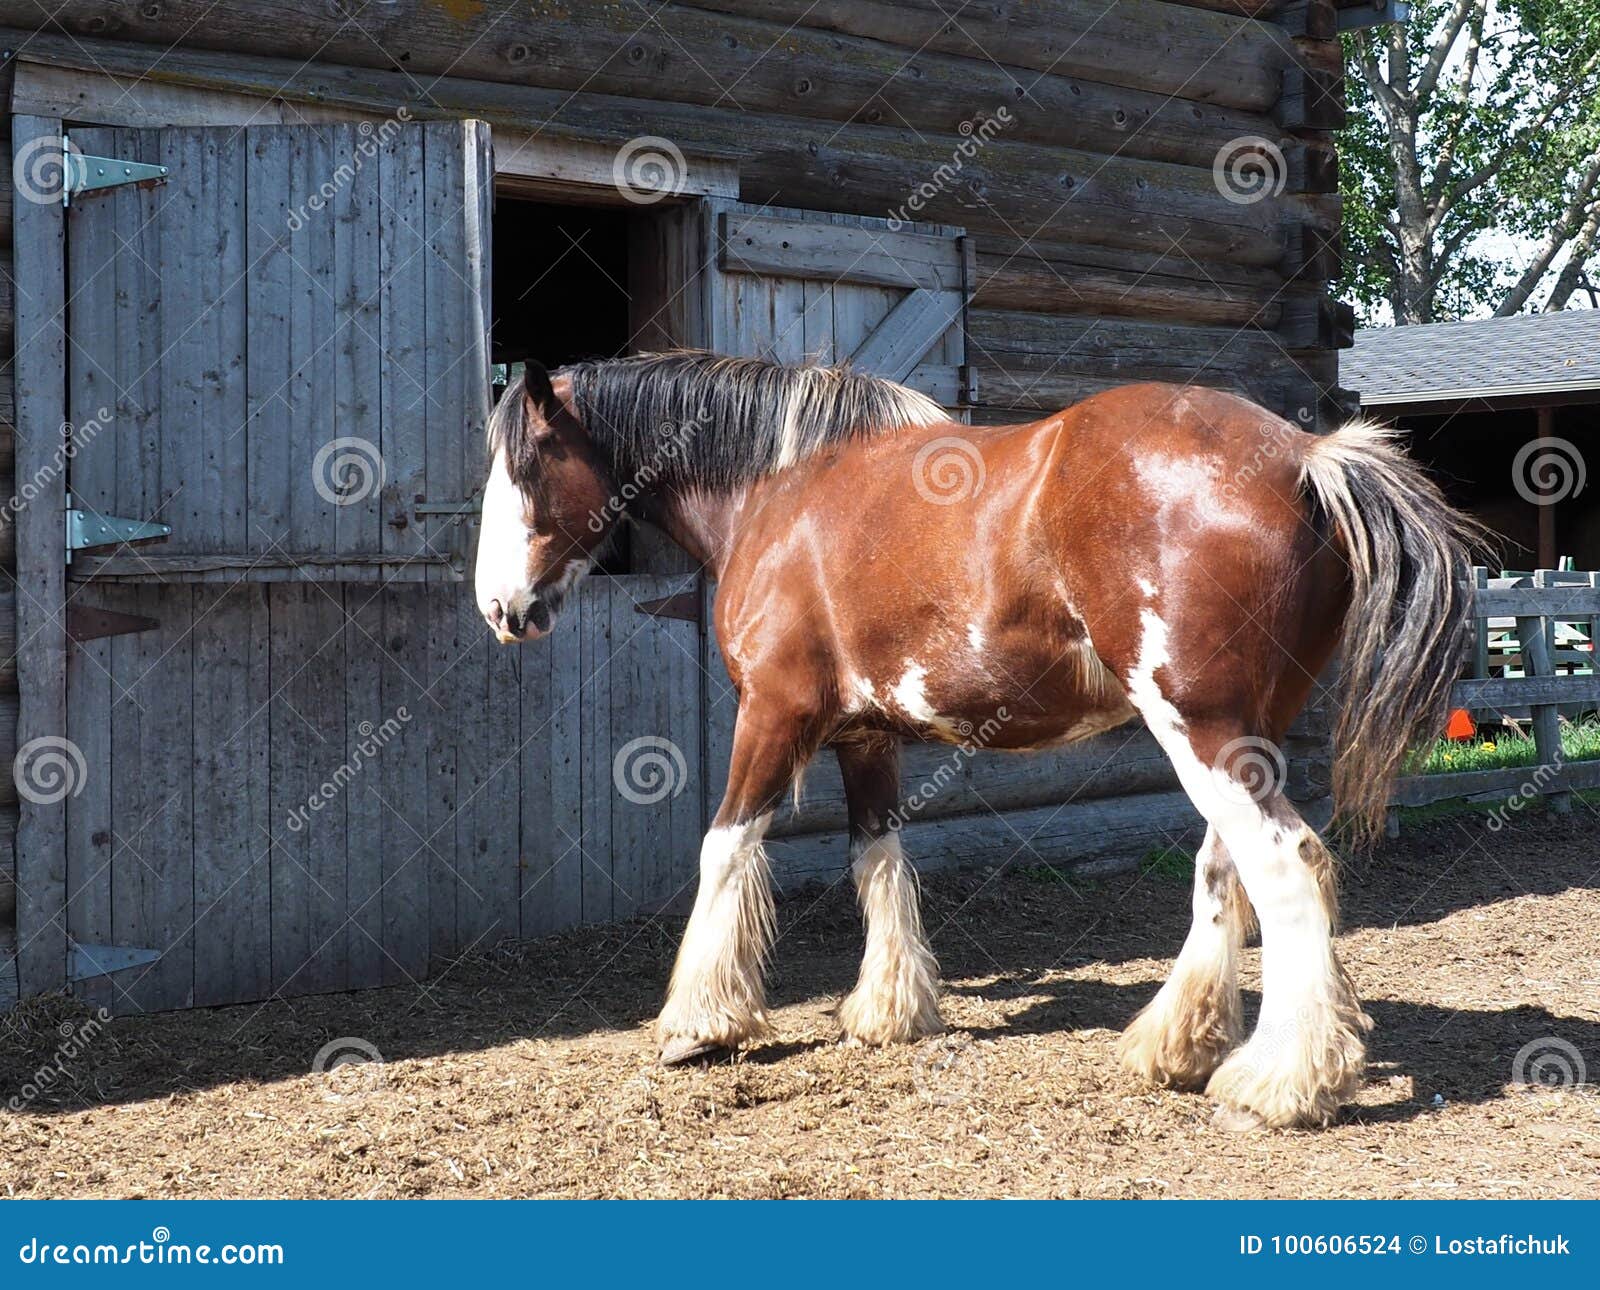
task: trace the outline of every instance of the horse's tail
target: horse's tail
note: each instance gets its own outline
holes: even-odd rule
[[[1485,536],[1481,527],[1452,508],[1432,480],[1395,442],[1394,430],[1359,421],[1311,442],[1303,459],[1302,479],[1334,527],[1348,562],[1353,592],[1342,631],[1344,697],[1334,732],[1333,794],[1336,811],[1358,841],[1371,841],[1382,829],[1391,787],[1417,741],[1436,737],[1444,728],[1473,605],[1470,552]]]

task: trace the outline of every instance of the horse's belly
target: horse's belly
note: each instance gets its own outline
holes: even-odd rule
[[[1106,669],[1083,635],[1051,638],[1048,634],[990,642],[974,631],[964,648],[915,652],[894,666],[852,670],[843,681],[847,710],[867,723],[887,726],[921,739],[1005,750],[1028,750],[1076,741],[1119,726],[1136,714],[1122,686]]]

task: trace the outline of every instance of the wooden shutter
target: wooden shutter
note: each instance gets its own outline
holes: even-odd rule
[[[171,537],[158,545],[85,554],[73,560],[73,576],[376,580],[456,576],[467,552],[466,529],[453,514],[476,486],[488,400],[489,232],[493,172],[487,126],[475,122],[391,123],[73,131],[71,144],[81,152],[165,165],[165,184],[114,189],[73,199],[67,229],[70,291],[68,385],[76,442],[69,482],[76,506],[89,513],[170,524]]]
[[[728,204],[715,209],[715,271],[708,277],[710,346],[720,352],[764,355],[784,361],[843,362],[919,389],[954,411],[973,399],[965,352],[965,311],[969,285],[968,242],[960,229],[931,225],[895,225],[883,220]]]

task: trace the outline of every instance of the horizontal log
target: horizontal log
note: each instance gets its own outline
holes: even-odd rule
[[[1137,859],[1153,847],[1178,844],[1197,845],[1204,834],[1203,821],[1182,791],[1074,802],[999,813],[986,812],[909,824],[902,833],[907,856],[923,871],[972,866],[1026,868],[1037,865],[1109,867]],[[848,841],[843,831],[777,838],[767,848],[774,878],[784,890],[843,877],[848,861]]]
[[[952,746],[908,743],[903,747],[901,785],[907,800],[918,804],[906,819],[931,820],[984,811],[1001,811],[1173,789],[1178,788],[1175,771],[1153,737],[1136,723],[1117,731],[1061,749],[1033,754],[979,751],[971,756]],[[770,831],[772,837],[786,837],[845,829],[847,821],[844,792],[834,757],[824,753],[807,769],[799,811],[775,815]]]
[[[1283,383],[1293,370],[1272,338],[1249,330],[1163,324],[1121,319],[1085,319],[1038,314],[975,310],[969,314],[970,357],[978,372],[980,399],[984,404],[1054,410],[1105,387],[1153,379],[1239,391],[1269,407],[1276,407]]]
[[[1460,798],[1481,800],[1512,799],[1527,800],[1546,793],[1600,788],[1600,761],[1567,762],[1559,768],[1528,766],[1446,774],[1413,776],[1399,780],[1391,797],[1392,805],[1411,807]]]
[[[1354,345],[1355,311],[1351,305],[1322,294],[1311,295],[1295,294],[1284,296],[1280,322],[1275,329],[1283,345],[1289,349],[1345,349]]]
[[[766,17],[786,26],[795,24],[895,42],[900,45],[1139,88],[1180,97],[1265,112],[1278,98],[1282,70],[1294,59],[1293,47],[1272,26],[1233,15],[1148,0],[996,0],[951,11],[923,0],[692,0],[696,5],[724,13]]]
[[[1248,205],[1229,202],[1218,192],[1210,172],[1165,163],[1114,158],[995,139],[956,169],[951,161],[965,141],[961,136],[910,137],[902,128],[818,123],[796,118],[452,79],[435,82],[422,102],[413,82],[394,73],[189,50],[153,54],[147,47],[97,41],[87,53],[60,38],[37,37],[29,49],[46,48],[51,60],[171,84],[305,101],[362,112],[392,114],[401,104],[419,118],[469,116],[554,137],[620,144],[641,135],[666,135],[686,151],[738,159],[746,199],[819,210],[892,215],[1008,234],[1020,228],[1059,240],[1131,248],[1176,245],[1198,260],[1276,266],[1286,257],[1289,231],[1312,218],[1314,198],[1292,194]]]
[[[1455,707],[1471,709],[1510,709],[1541,705],[1600,704],[1600,675],[1584,676],[1544,676],[1490,679],[1470,679],[1457,682],[1452,689],[1451,703]]]
[[[989,235],[978,241],[978,281],[972,307],[983,309],[1129,317],[1275,329],[1282,315],[1282,277],[1276,272],[1222,264],[1200,264],[1180,251],[1121,250],[1060,244]]]
[[[1245,112],[1210,94],[1195,92],[1187,100],[1136,81],[1106,85],[1092,62],[1040,71],[1002,66],[999,56],[963,57],[878,39],[691,5],[655,5],[647,23],[626,5],[531,6],[526,16],[490,8],[464,22],[436,5],[355,5],[355,17],[313,0],[270,5],[282,21],[265,20],[256,0],[169,0],[148,17],[136,6],[103,22],[105,5],[69,0],[51,19],[56,29],[215,51],[237,51],[408,73],[716,106],[735,115],[747,111],[777,112],[816,119],[902,126],[948,135],[1004,107],[1010,114],[1006,135],[1019,140],[1208,166],[1227,141],[1268,130],[1267,103]]]

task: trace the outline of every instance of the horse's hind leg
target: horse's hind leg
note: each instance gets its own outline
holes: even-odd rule
[[[866,944],[857,984],[839,1007],[840,1022],[848,1037],[861,1043],[878,1044],[904,1041],[943,1031],[938,1005],[938,969],[921,924],[917,877],[901,851],[899,829],[891,826],[899,797],[899,747],[893,738],[872,736],[839,744],[836,748],[849,810],[851,868],[866,929]]]
[[[744,704],[737,719],[727,788],[721,806],[702,844],[698,893],[679,951],[658,1028],[662,1062],[672,1064],[731,1047],[762,1034],[766,1027],[764,969],[776,926],[764,840],[773,809],[816,745],[807,720],[799,713]]]
[[[1244,1038],[1236,964],[1251,914],[1232,859],[1214,827],[1209,827],[1196,861],[1192,903],[1194,920],[1171,974],[1156,996],[1134,1019],[1122,1036],[1120,1050],[1125,1067],[1153,1082],[1183,1088],[1202,1088],[1226,1056]]]
[[[1332,946],[1336,891],[1333,858],[1281,791],[1270,747],[1243,723],[1238,694],[1223,702],[1202,687],[1218,677],[1204,668],[1173,668],[1164,622],[1148,609],[1144,614],[1138,661],[1128,672],[1128,693],[1174,765],[1184,789],[1230,854],[1261,926],[1263,995],[1256,1031],[1212,1075],[1206,1091],[1247,1122],[1277,1126],[1326,1124],[1359,1087],[1364,1069],[1364,1033],[1371,1025]]]

